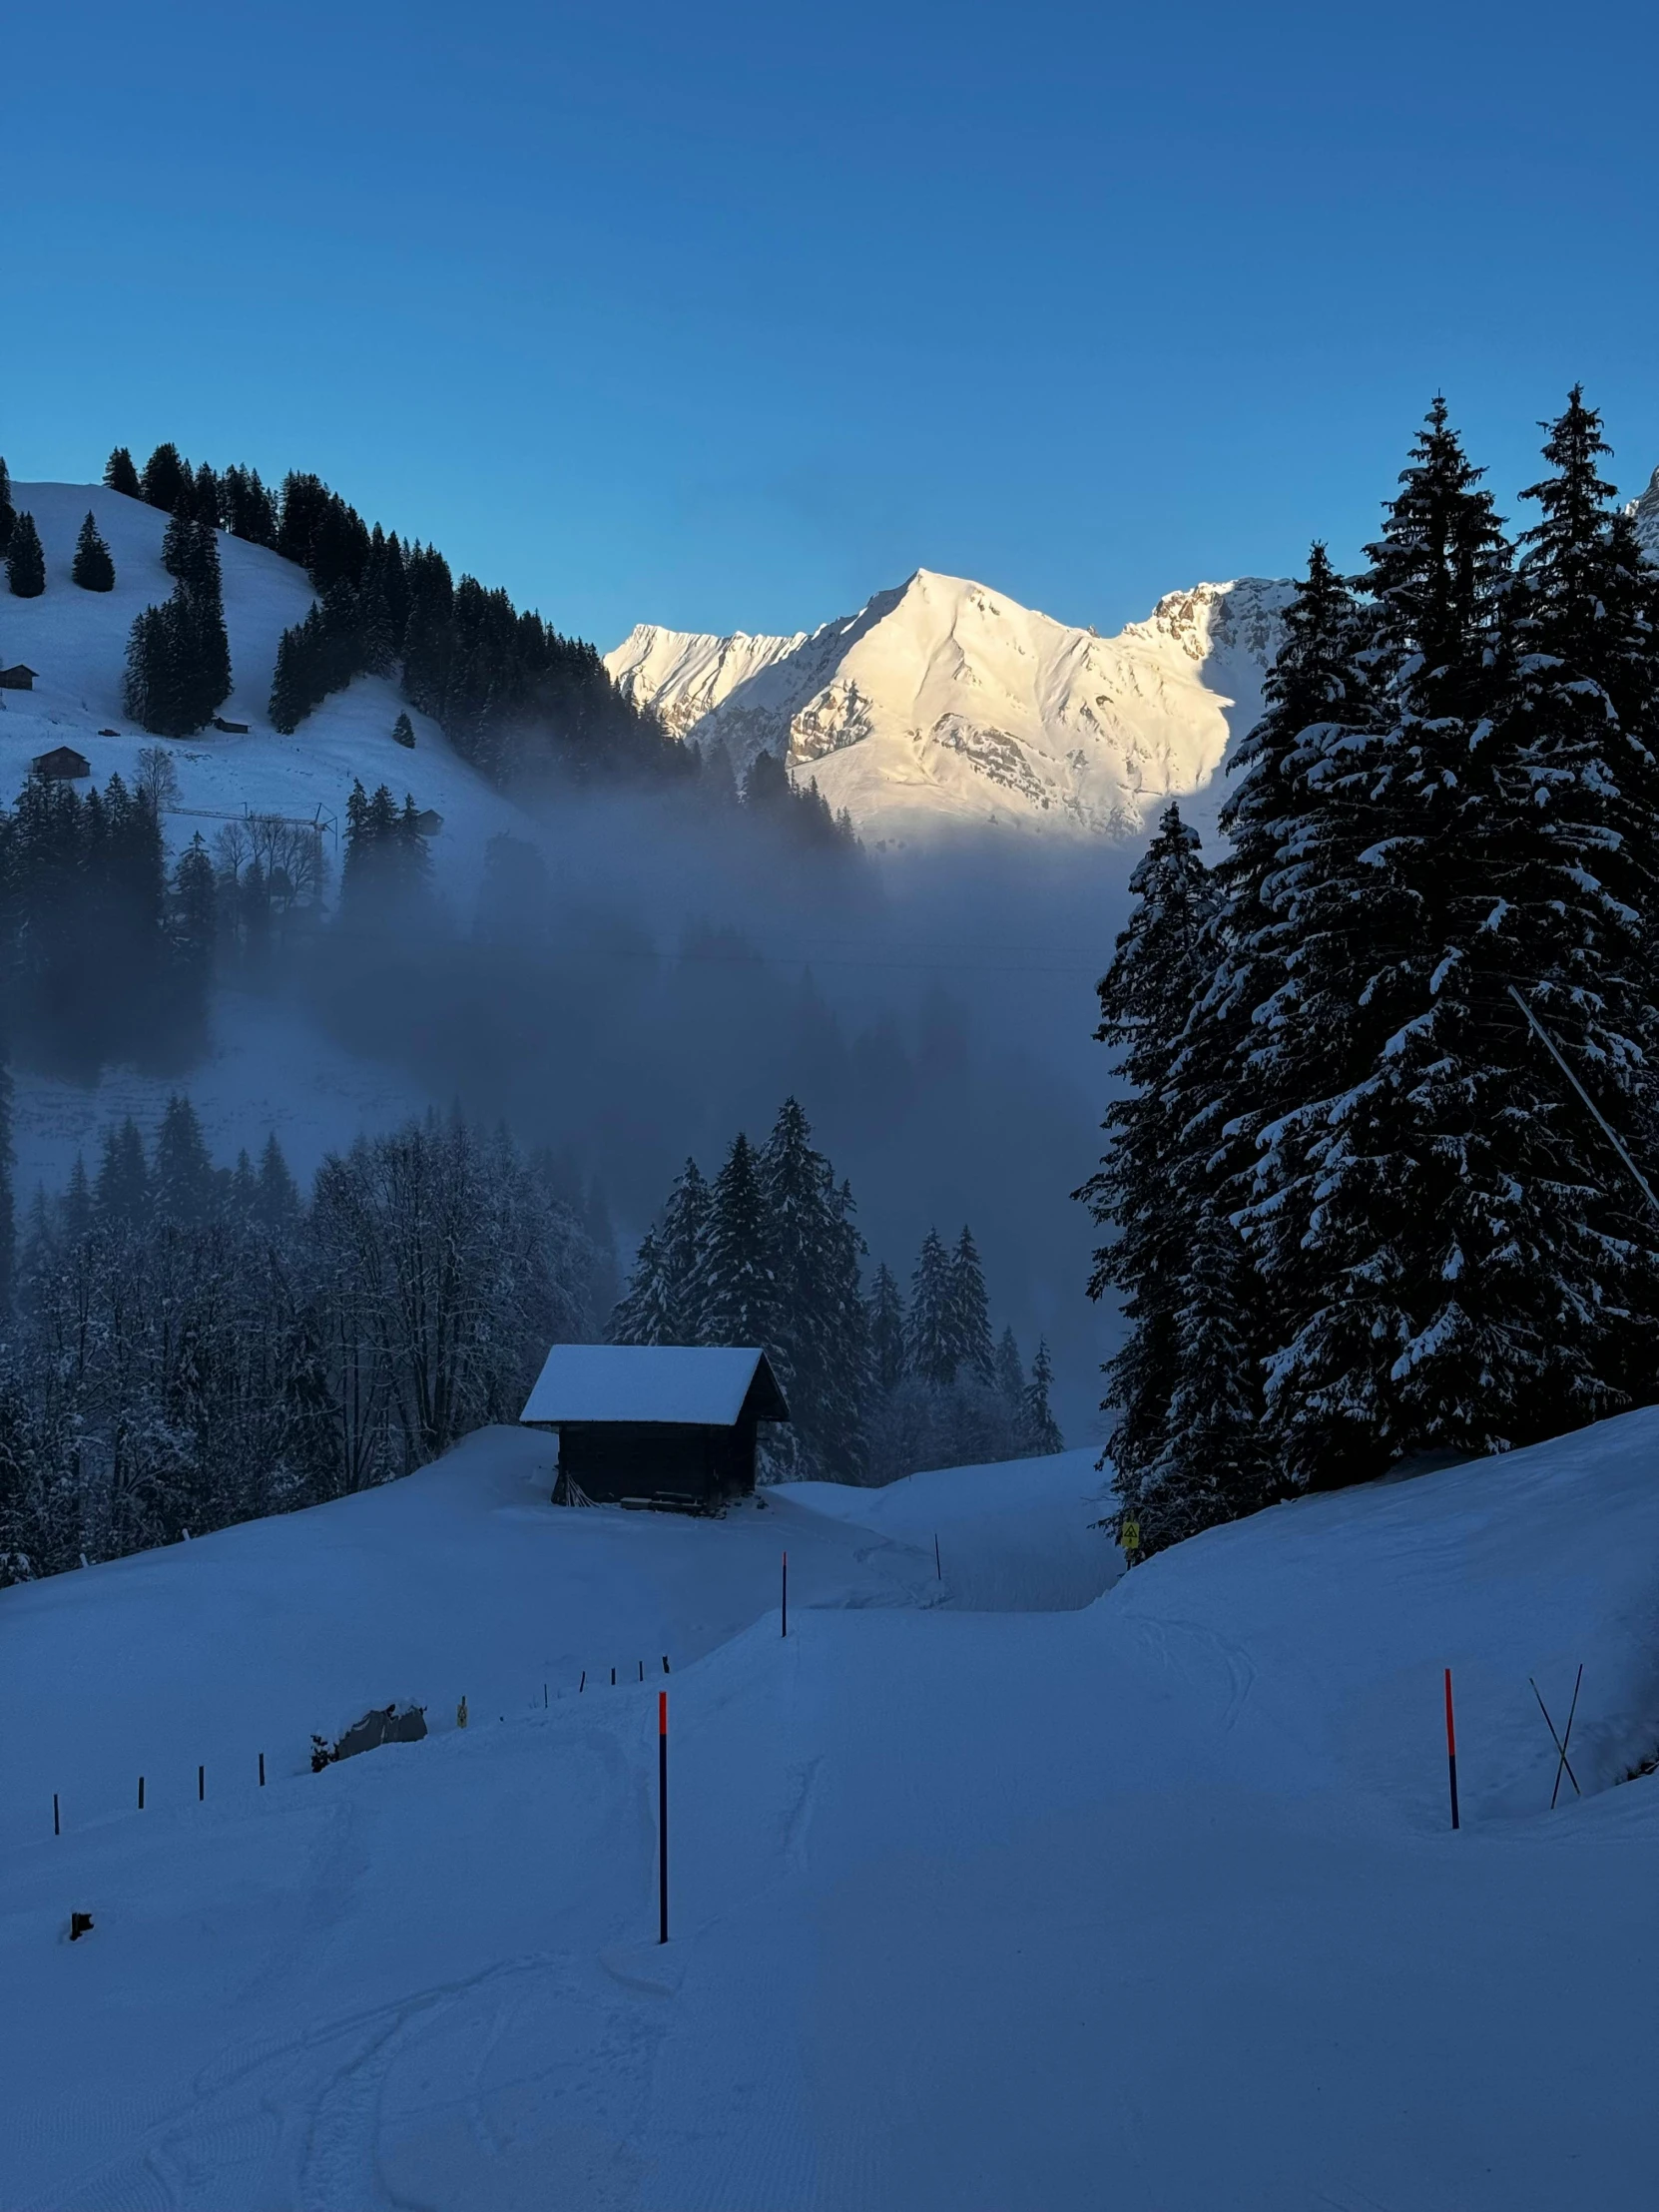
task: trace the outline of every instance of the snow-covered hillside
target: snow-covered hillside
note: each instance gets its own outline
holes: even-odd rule
[[[639,625],[606,661],[622,689],[658,710],[678,736],[724,745],[740,769],[762,749],[780,753],[877,845],[904,844],[943,829],[999,828],[1085,835],[1132,836],[1161,798],[1198,793],[1213,782],[1229,741],[1259,715],[1261,682],[1276,650],[1288,585],[1253,578],[1168,594],[1147,619],[1110,638],[1059,623],[979,584],[919,569],[901,588],[875,595],[858,614],[798,638],[700,637]]]
[[[472,899],[489,836],[503,830],[534,839],[536,825],[456,757],[435,724],[415,713],[416,749],[396,745],[390,733],[402,703],[389,683],[364,675],[322,704],[290,738],[273,731],[266,712],[278,637],[312,604],[304,573],[271,552],[222,534],[219,543],[235,688],[222,717],[249,724],[249,734],[160,741],[141,732],[120,710],[126,643],[134,616],[174,588],[160,561],[166,515],[100,486],[30,483],[13,485],[16,505],[34,516],[47,553],[48,589],[33,601],[0,592],[0,667],[22,661],[39,673],[32,692],[0,690],[0,803],[10,804],[37,755],[66,745],[83,755],[99,785],[118,772],[131,783],[143,749],[160,744],[177,768],[179,805],[163,819],[168,843],[176,854],[199,831],[211,846],[228,824],[251,812],[323,823],[325,860],[337,870],[346,797],[355,778],[371,790],[380,782],[443,818],[430,845],[438,887],[464,911]],[[297,1172],[308,1176],[326,1148],[347,1143],[362,1129],[383,1127],[428,1103],[409,1082],[331,1046],[273,1003],[221,998],[210,1059],[188,1079],[216,1157],[227,1162],[275,1129]],[[78,1151],[92,1160],[103,1129],[128,1112],[152,1130],[175,1083],[112,1070],[91,1090],[24,1071],[18,1078],[14,1130],[19,1188],[62,1183]],[[109,595],[81,591],[68,575],[76,536],[89,507],[113,552],[118,583]]]
[[[967,1610],[950,1583],[954,1560],[989,1573],[987,1474],[934,1474],[896,1491],[750,1504],[718,1524],[550,1506],[543,1441],[492,1430],[423,1474],[364,1497],[0,1594],[12,1699],[0,1742],[2,2202],[11,2211],[324,2212],[412,2204],[464,2212],[1064,2212],[1109,2201],[1129,2212],[1411,2207],[1413,2212],[1632,2212],[1651,2201],[1651,1963],[1659,1937],[1659,1780],[1616,1786],[1658,1743],[1659,1414],[1645,1411],[1510,1457],[1285,1506],[1176,1547],[1081,1609]],[[1074,1457],[995,1470],[1055,1544],[1048,1604],[1067,1597],[1089,1500]],[[434,1736],[309,1774],[303,1737],[398,1695],[428,1700]],[[671,1653],[672,1941],[656,1944],[656,1701]],[[1572,1762],[1586,1794],[1548,1810],[1557,1761],[1527,1678],[1561,1717],[1583,1662]],[[1441,1668],[1456,1684],[1463,1829],[1447,1827]],[[791,1636],[780,1638],[776,1576],[790,1548]]]
[[[342,825],[353,778],[370,790],[381,782],[444,819],[431,849],[440,882],[464,896],[475,882],[489,836],[502,829],[528,833],[525,818],[456,757],[434,723],[411,713],[418,744],[409,752],[390,736],[402,703],[390,682],[362,675],[322,704],[290,738],[273,731],[267,710],[278,639],[313,603],[304,572],[270,551],[220,533],[219,544],[235,688],[221,716],[250,726],[247,737],[207,733],[181,742],[150,739],[123,715],[121,701],[127,638],[137,612],[170,596],[174,584],[160,562],[166,515],[104,487],[20,482],[12,487],[16,507],[33,514],[46,551],[48,589],[37,599],[0,595],[0,667],[23,661],[38,673],[32,692],[0,691],[0,800],[9,803],[39,753],[67,744],[86,758],[97,782],[118,771],[131,782],[141,749],[161,743],[177,765],[181,811],[167,818],[168,841],[177,848],[199,830],[210,843],[223,824],[250,811]],[[110,594],[84,592],[69,580],[76,535],[89,507],[112,550],[118,582]]]

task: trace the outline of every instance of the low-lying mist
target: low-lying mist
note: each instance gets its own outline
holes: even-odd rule
[[[540,804],[532,837],[496,840],[475,894],[347,886],[322,957],[300,968],[313,1010],[338,1041],[403,1065],[432,1092],[552,1149],[603,1190],[626,1258],[688,1153],[713,1173],[739,1128],[763,1136],[786,1095],[799,1097],[838,1174],[850,1179],[873,1262],[885,1259],[905,1285],[929,1224],[949,1236],[969,1221],[982,1248],[995,1325],[1012,1324],[1027,1360],[1043,1335],[1057,1363],[1056,1410],[1074,1442],[1097,1430],[1098,1366],[1115,1323],[1084,1297],[1092,1228],[1069,1194],[1093,1169],[1107,1084],[1105,1053],[1093,1042],[1094,988],[1124,914],[1132,853],[1095,844],[988,837],[878,855],[791,844],[729,809],[688,810],[671,797],[567,795]]]

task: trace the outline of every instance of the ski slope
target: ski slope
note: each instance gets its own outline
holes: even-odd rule
[[[0,2202],[11,2212],[133,2207],[772,2212],[795,2207],[954,2212],[1340,2207],[1346,2212],[1617,2212],[1652,2202],[1651,2037],[1659,1793],[1652,1778],[1613,1788],[1659,1741],[1659,1413],[1638,1413],[1510,1458],[1287,1506],[1180,1546],[1079,1607],[973,1610],[931,1556],[987,1574],[995,1513],[986,1469],[811,1503],[808,1486],[713,1523],[550,1507],[544,1441],[495,1430],[391,1489],[0,1595],[11,1694],[4,1751]],[[303,1740],[395,1695],[429,1699],[435,1735],[309,1775]],[[1055,1533],[1056,1591],[1070,1588],[1079,1517],[1100,1512],[1074,1453],[997,1470]],[[672,1652],[673,1941],[655,1943],[655,1694]],[[1585,1665],[1571,1752],[1585,1798],[1547,1810],[1556,1761],[1526,1678],[1561,1708]],[[1440,1668],[1455,1669],[1464,1828],[1446,1827]],[[791,1549],[791,1635],[780,1637],[775,1575]],[[64,1774],[65,1834],[51,1836],[48,1773]],[[152,1797],[139,1816],[128,1779],[144,1758]],[[262,1736],[273,1762],[263,1795],[250,1772]],[[94,1914],[88,1939],[64,1940],[71,1910]],[[579,1658],[606,1677],[575,1695]]]

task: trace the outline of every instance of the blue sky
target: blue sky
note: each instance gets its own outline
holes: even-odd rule
[[[809,627],[922,565],[973,575],[1066,619],[1114,629],[1178,583],[1294,567],[1316,533],[1354,561],[1431,392],[1441,386],[1507,510],[1533,471],[1537,418],[1580,376],[1607,416],[1619,481],[1634,491],[1659,461],[1659,34],[1652,6],[1418,5],[948,6],[515,5],[505,0],[64,5],[7,19],[0,444],[17,476],[97,474],[109,445],[174,438],[195,458],[316,468],[359,506],[606,646],[638,618],[705,629]]]

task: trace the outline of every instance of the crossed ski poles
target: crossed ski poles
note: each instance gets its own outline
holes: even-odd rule
[[[1564,1734],[1558,1735],[1534,1679],[1528,1678],[1559,1755],[1557,1772],[1551,1799],[1551,1810],[1555,1809],[1563,1770],[1571,1782],[1576,1796],[1582,1795],[1568,1758],[1568,1748],[1584,1667],[1579,1664],[1571,1704]]]

